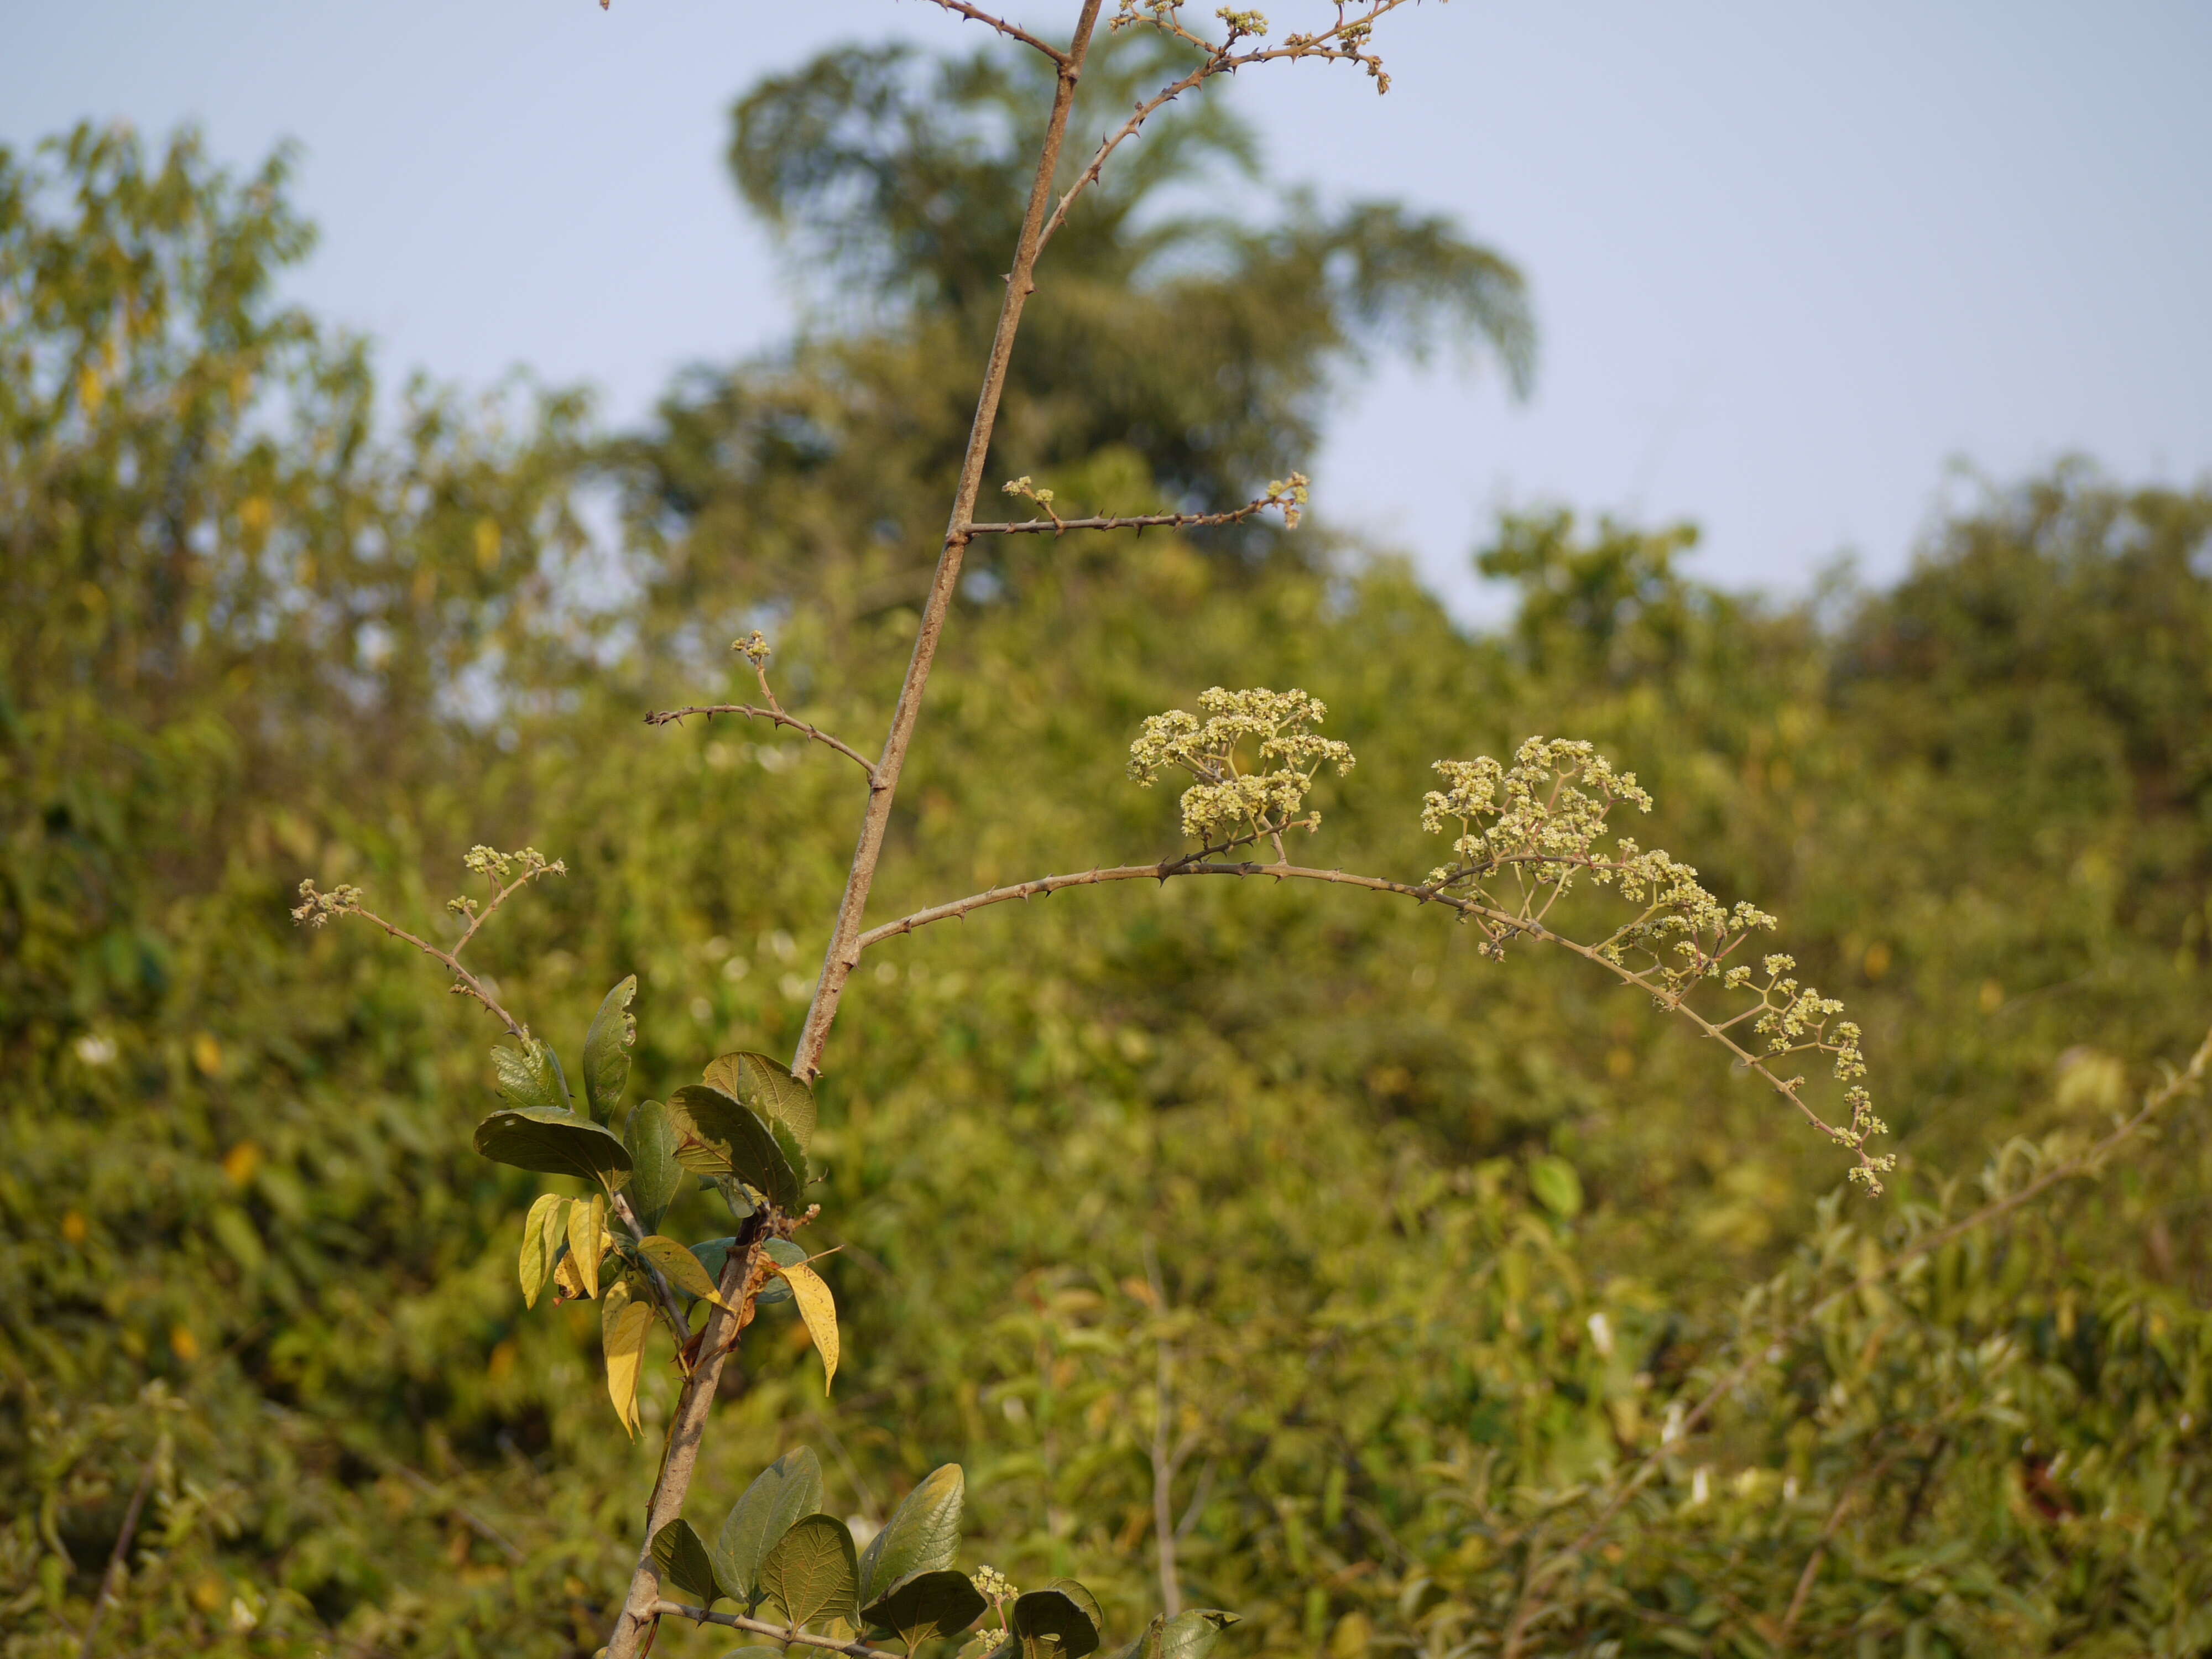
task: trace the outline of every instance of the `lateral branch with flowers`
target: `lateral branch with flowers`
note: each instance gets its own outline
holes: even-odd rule
[[[1792,978],[1787,956],[1738,961],[1774,919],[1745,903],[1724,908],[1684,865],[1612,832],[1611,811],[1651,803],[1587,744],[1530,739],[1511,763],[1442,761],[1423,823],[1438,834],[1455,828],[1451,860],[1417,883],[1292,864],[1285,837],[1321,825],[1307,799],[1322,772],[1352,769],[1350,747],[1319,732],[1327,709],[1303,690],[1207,690],[1195,714],[1176,709],[1147,719],[1130,752],[1138,782],[1182,774],[1181,827],[1195,848],[1147,865],[1094,869],[993,889],[867,928],[863,920],[904,765],[969,544],[981,535],[1228,526],[1273,509],[1294,530],[1309,502],[1309,481],[1294,472],[1230,513],[1063,517],[1052,490],[1020,477],[1002,490],[1042,510],[1041,519],[983,524],[975,517],[1008,366],[1042,251],[1115,154],[1161,109],[1221,76],[1274,60],[1350,63],[1388,90],[1373,29],[1407,0],[1326,4],[1319,27],[1280,37],[1257,11],[1221,8],[1218,37],[1184,21],[1181,0],[1119,0],[1109,28],[1150,27],[1185,53],[1188,66],[1105,134],[1085,164],[1061,179],[1066,128],[1103,0],[1082,0],[1064,47],[959,0],[936,3],[1043,53],[1054,67],[1053,99],[962,465],[908,666],[878,758],[790,714],[769,686],[768,642],[756,632],[735,643],[759,685],[762,702],[705,704],[647,715],[652,725],[733,713],[791,730],[860,766],[867,786],[859,836],[802,1032],[789,1066],[751,1051],[711,1059],[698,1081],[621,1113],[635,1035],[635,975],[609,991],[578,1053],[578,1080],[463,959],[465,948],[509,897],[563,867],[535,851],[472,850],[465,863],[488,891],[452,902],[460,933],[443,945],[368,909],[359,888],[302,886],[295,918],[315,926],[356,915],[435,960],[514,1039],[492,1054],[502,1103],[477,1124],[476,1149],[495,1162],[582,1182],[586,1194],[541,1194],[523,1217],[517,1272],[524,1297],[599,1303],[611,1405],[626,1433],[640,1430],[639,1384],[652,1333],[665,1328],[680,1384],[628,1590],[604,1651],[608,1659],[638,1659],[663,1617],[684,1617],[864,1659],[897,1659],[858,1638],[877,1632],[906,1649],[965,1633],[991,1606],[990,1659],[1081,1659],[1101,1644],[1098,1605],[1073,1580],[1020,1595],[988,1568],[970,1581],[950,1568],[962,1487],[957,1467],[929,1477],[861,1556],[841,1522],[820,1511],[820,1471],[795,1453],[760,1477],[708,1547],[683,1516],[723,1365],[762,1305],[793,1301],[831,1381],[841,1355],[836,1307],[797,1235],[811,1219],[813,1091],[845,985],[867,948],[994,903],[1104,882],[1206,876],[1310,880],[1398,896],[1455,912],[1492,957],[1521,939],[1561,945],[1640,988],[1723,1046],[1858,1159],[1852,1175],[1874,1191],[1893,1160],[1867,1147],[1882,1128],[1862,1086],[1858,1034],[1835,1002]],[[1200,1659],[1232,1615],[1205,1610],[1154,1620],[1122,1659]],[[729,1234],[685,1244],[657,1231],[687,1176],[718,1189],[732,1216]],[[1553,907],[1581,880],[1626,901],[1630,915],[1607,934],[1578,942],[1552,929]],[[1791,1060],[1816,1054],[1848,1085],[1849,1121],[1832,1124],[1808,1104]],[[1694,999],[1734,999],[1707,1013]]]

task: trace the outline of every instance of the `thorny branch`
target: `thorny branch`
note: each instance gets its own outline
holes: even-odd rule
[[[1180,0],[1124,0],[1112,23],[1114,29],[1147,23],[1206,53],[1204,60],[1188,74],[1136,106],[1130,118],[1099,144],[1090,162],[1059,200],[1040,237],[1040,246],[1048,243],[1082,192],[1098,180],[1109,157],[1162,107],[1215,76],[1275,58],[1355,62],[1366,69],[1382,93],[1390,83],[1379,57],[1364,48],[1376,21],[1407,0],[1375,0],[1357,18],[1340,15],[1337,24],[1316,34],[1291,33],[1279,46],[1236,52],[1238,41],[1254,37],[1243,22],[1259,21],[1249,13],[1231,19],[1225,39],[1217,44],[1187,29],[1173,16]]]
[[[1046,507],[1047,519],[1010,522],[971,524],[968,528],[970,536],[1047,533],[1057,536],[1070,531],[1108,531],[1161,527],[1178,529],[1222,526],[1240,523],[1272,507],[1284,511],[1286,527],[1296,528],[1307,497],[1310,481],[1302,474],[1293,472],[1288,480],[1272,483],[1267,493],[1236,509],[1216,513],[1175,513],[1063,519],[1052,512],[1053,491],[1032,489],[1027,476],[1002,486],[1005,493],[1024,496]]]
[[[495,912],[513,895],[539,877],[567,874],[563,861],[547,861],[532,848],[506,855],[479,845],[464,860],[471,872],[485,876],[492,889],[492,897],[480,908],[475,900],[462,896],[449,902],[447,908],[468,919],[465,932],[450,950],[441,948],[362,906],[361,888],[343,884],[325,892],[319,890],[312,878],[302,881],[298,890],[302,902],[291,910],[295,920],[319,928],[338,915],[357,915],[444,965],[455,976],[452,992],[472,997],[497,1018],[513,1036],[527,1042],[529,1031],[498,1002],[482,980],[462,965],[459,955]],[[503,880],[511,867],[520,871],[512,882]]]
[[[1772,1362],[1784,1345],[1804,1334],[1831,1309],[1875,1287],[1916,1261],[2022,1206],[2060,1182],[2096,1170],[2123,1145],[2149,1125],[2165,1108],[2202,1083],[2212,1064],[2212,1030],[2209,1030],[2188,1062],[2144,1096],[2139,1110],[2081,1152],[2054,1165],[2015,1191],[1916,1240],[1878,1267],[1814,1303],[1795,1323],[1757,1346],[1748,1356],[1717,1379],[1662,1444],[1645,1455],[1576,1540],[1531,1569],[1502,1649],[1502,1659],[1519,1659],[1529,1624],[1540,1609],[1528,1602],[1534,1591],[1583,1556],[1684,1439],[1760,1366]]]
[[[688,716],[732,714],[767,720],[777,726],[787,727],[853,760],[873,784],[877,769],[860,752],[842,740],[787,713],[769,684],[765,666],[772,651],[762,634],[757,629],[732,644],[732,649],[746,657],[751,664],[768,706],[744,704],[720,704],[690,707],[647,714],[644,722],[652,727],[678,722]]]
[[[1000,17],[985,12],[963,0],[931,0],[945,9],[982,24],[1043,54],[1056,64],[1064,64],[1068,61],[1067,54]]]
[[[1096,26],[1102,0],[1085,0],[1067,52],[1059,63],[1054,94],[1032,186],[934,575],[881,759],[876,764],[845,890],[791,1069],[803,1081],[816,1076],[846,981],[859,957],[854,947],[888,827],[895,793],[920,714],[921,701],[957,587],[1013,347],[1042,242],[1041,231],[1080,75]]]
[[[1097,868],[1005,885],[917,911],[867,931],[856,941],[859,951],[938,921],[961,918],[991,905],[1043,896],[1065,889],[1133,880],[1166,881],[1178,877],[1217,876],[1311,881],[1407,897],[1422,904],[1437,904],[1486,927],[1493,940],[1519,937],[1559,946],[1606,969],[1624,982],[1644,990],[1729,1051],[1740,1068],[1755,1072],[1820,1131],[1834,1138],[1838,1132],[1799,1095],[1799,1079],[1782,1077],[1768,1067],[1770,1058],[1739,1043],[1722,1024],[1711,1020],[1652,975],[1607,955],[1605,945],[1588,945],[1551,930],[1540,921],[1425,884],[1419,885],[1338,870],[1254,861],[1193,861],[1187,858],[1148,864]]]

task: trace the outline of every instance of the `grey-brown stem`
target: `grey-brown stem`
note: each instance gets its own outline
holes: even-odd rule
[[[1039,241],[1077,86],[1102,0],[1085,0],[1069,48],[1059,63],[1054,99],[964,456],[958,486],[913,652],[883,753],[870,778],[869,795],[845,890],[791,1069],[798,1078],[810,1080],[816,1075],[847,980],[858,959],[860,925],[924,692],[957,586],[1016,334],[1030,293]]]
[[[725,1364],[742,1328],[738,1315],[758,1246],[757,1242],[744,1252],[732,1249],[725,1261],[717,1288],[727,1306],[713,1306],[701,1337],[698,1359],[681,1390],[652,1499],[633,1580],[605,1650],[609,1659],[636,1659],[654,1626],[663,1589],[650,1549],[651,1540],[659,1528],[681,1516],[695,1471],[706,1424]]]

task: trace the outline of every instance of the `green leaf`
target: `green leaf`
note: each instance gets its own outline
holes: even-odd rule
[[[820,1509],[824,1486],[817,1458],[809,1448],[799,1447],[788,1451],[757,1477],[728,1513],[716,1541],[714,1559],[718,1578],[732,1597],[756,1604],[760,1598],[759,1568],[769,1553],[798,1520]]]
[[[765,1054],[747,1051],[722,1055],[705,1067],[704,1081],[771,1120],[779,1120],[789,1126],[803,1152],[811,1150],[817,1121],[817,1107],[811,1089],[781,1064]]]
[[[864,1607],[887,1593],[893,1584],[918,1574],[951,1567],[956,1555],[964,1491],[964,1476],[960,1464],[946,1464],[932,1472],[908,1493],[888,1522],[870,1542],[860,1562],[859,1597]]]
[[[867,1626],[894,1632],[911,1650],[922,1641],[955,1636],[969,1629],[988,1605],[969,1577],[956,1571],[939,1570],[915,1572],[898,1580],[863,1611],[862,1619]]]
[[[674,1240],[656,1235],[638,1241],[636,1251],[659,1270],[675,1289],[691,1297],[724,1305],[715,1284],[693,1251]]]
[[[641,1103],[631,1115],[623,1139],[632,1158],[633,1174],[627,1190],[641,1225],[648,1232],[655,1231],[680,1189],[684,1172],[676,1155],[678,1135],[666,1108],[661,1102],[648,1100]]]
[[[1096,1650],[1099,1644],[1098,1628],[1088,1612],[1065,1591],[1054,1588],[1029,1592],[1017,1598],[1009,1611],[1009,1632],[1020,1644],[1023,1659],[1081,1659]]]
[[[661,1528],[651,1539],[650,1552],[664,1581],[697,1598],[699,1606],[711,1607],[714,1601],[726,1594],[717,1580],[706,1546],[689,1522],[679,1517]]]
[[[623,1092],[630,1068],[629,1049],[635,1039],[635,1018],[629,1010],[638,984],[634,974],[622,980],[606,994],[590,1026],[584,1044],[582,1065],[583,1085],[589,1112],[596,1121],[607,1122]]]
[[[1142,1636],[1122,1650],[1115,1659],[1203,1659],[1216,1644],[1222,1630],[1240,1621],[1240,1615],[1215,1609],[1194,1609],[1170,1620],[1156,1616]]]
[[[572,1107],[556,1055],[546,1043],[533,1038],[526,1038],[520,1049],[499,1046],[490,1052],[501,1094],[517,1109],[567,1111]]]
[[[1044,1588],[1066,1594],[1090,1618],[1095,1629],[1103,1632],[1104,1623],[1103,1610],[1096,1597],[1079,1581],[1060,1577],[1049,1581]]]
[[[1205,1659],[1225,1628],[1241,1621],[1241,1615],[1217,1609],[1193,1609],[1165,1620],[1161,1631],[1158,1659]]]
[[[488,1158],[528,1170],[597,1180],[631,1169],[630,1154],[613,1132],[564,1109],[510,1107],[493,1113],[480,1122],[475,1132],[475,1150]]]
[[[1571,1219],[1583,1207],[1583,1194],[1577,1173],[1571,1164],[1558,1157],[1546,1156],[1534,1159],[1529,1170],[1529,1184],[1538,1200],[1561,1218]]]
[[[749,1183],[785,1213],[795,1213],[800,1206],[801,1182],[771,1127],[760,1115],[718,1089],[696,1084],[677,1091],[669,1102],[670,1113],[679,1135],[678,1158],[686,1168],[705,1175],[732,1174]]]
[[[789,1528],[761,1562],[760,1583],[767,1598],[782,1609],[790,1626],[810,1627],[817,1619],[858,1620],[855,1592],[857,1572],[853,1541],[845,1522],[825,1514],[806,1515]]]
[[[565,1200],[559,1195],[547,1193],[535,1200],[526,1218],[518,1265],[519,1275],[526,1305],[532,1308],[551,1272],[554,1245],[555,1217]]]
[[[797,1178],[799,1194],[791,1208],[794,1209],[804,1201],[804,1188],[811,1177],[811,1165],[806,1153],[793,1131],[780,1119],[771,1119],[769,1122],[771,1133],[779,1151]]]

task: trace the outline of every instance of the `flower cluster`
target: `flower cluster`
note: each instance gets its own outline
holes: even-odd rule
[[[1500,960],[1514,938],[1544,936],[1551,908],[1581,879],[1614,889],[1636,913],[1594,945],[1570,945],[1651,994],[1662,1009],[1686,1013],[1709,1035],[1723,1041],[1834,1141],[1858,1154],[1850,1176],[1876,1192],[1895,1158],[1868,1152],[1865,1143],[1887,1131],[1859,1079],[1865,1073],[1858,1026],[1840,1018],[1843,1004],[1790,977],[1794,959],[1769,954],[1758,969],[1729,962],[1753,935],[1775,928],[1777,919],[1745,901],[1726,906],[1702,884],[1694,868],[1610,830],[1609,813],[1623,802],[1648,812],[1653,802],[1632,774],[1619,772],[1587,742],[1532,738],[1520,746],[1510,768],[1490,757],[1434,763],[1446,787],[1425,795],[1421,823],[1431,834],[1458,830],[1451,846],[1455,861],[1431,871],[1425,888],[1452,901],[1480,933],[1482,953]],[[1778,1075],[1770,1066],[1804,1052],[1828,1055],[1852,1115],[1847,1127],[1821,1119],[1801,1097],[1802,1077]],[[1709,981],[1757,999],[1723,1018],[1685,1008],[1685,1000]],[[1728,1033],[1746,1022],[1765,1042],[1763,1052],[1740,1044]]]
[[[1015,1599],[1020,1593],[1005,1575],[988,1565],[981,1565],[971,1577],[978,1592],[994,1605]]]
[[[357,911],[363,891],[357,886],[341,884],[326,892],[319,890],[313,878],[302,880],[298,890],[303,902],[290,911],[295,920],[319,928],[334,917]]]
[[[506,854],[482,844],[471,848],[462,860],[468,872],[483,877],[494,890],[493,908],[509,892],[532,879],[544,875],[566,875],[565,862],[548,860],[532,847]],[[473,921],[477,918],[480,907],[477,900],[464,896],[447,901],[447,910]]]
[[[1285,529],[1297,529],[1310,499],[1310,480],[1304,474],[1293,471],[1286,480],[1271,480],[1262,498],[1264,503],[1281,507]],[[1260,22],[1259,33],[1265,33],[1265,20],[1255,14],[1249,14]]]
[[[1147,718],[1130,751],[1129,776],[1148,787],[1164,770],[1180,769],[1197,781],[1181,797],[1182,833],[1212,850],[1274,837],[1292,828],[1316,829],[1318,811],[1300,812],[1320,767],[1333,763],[1340,775],[1352,769],[1355,760],[1346,743],[1321,737],[1314,729],[1326,718],[1326,705],[1302,690],[1243,690],[1232,692],[1216,686],[1201,694],[1199,718],[1180,708]]]
[[[756,629],[732,642],[732,650],[744,656],[757,671],[763,669],[772,653],[772,648],[762,631]]]

